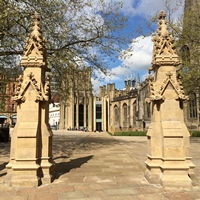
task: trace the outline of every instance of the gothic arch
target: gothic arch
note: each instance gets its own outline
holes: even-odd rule
[[[186,45],[184,45],[181,49],[181,56],[183,63],[184,66],[186,67],[190,62],[190,50],[188,46]]]
[[[119,123],[119,108],[115,103],[114,108],[114,121],[115,123]]]
[[[122,107],[123,107],[123,127],[126,127],[127,126],[128,118],[128,107],[126,103],[124,103]]]
[[[196,94],[194,92],[190,92],[189,95],[188,110],[189,114],[188,112],[189,115],[189,118],[197,118],[197,101]]]

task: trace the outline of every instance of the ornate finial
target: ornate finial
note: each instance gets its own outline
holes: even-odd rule
[[[42,43],[46,41],[45,40],[42,36],[42,34],[40,28],[40,18],[39,13],[35,12],[35,13],[32,18],[33,18],[33,22],[32,23],[33,25],[31,29],[32,31],[30,34],[30,38],[34,40],[36,42]]]
[[[158,18],[159,18],[158,28],[157,33],[153,38],[152,40],[154,44],[153,51],[152,65],[149,69],[150,71],[154,70],[154,65],[157,65],[162,62],[166,62],[170,63],[175,62],[179,63],[179,61],[178,61],[175,47],[174,40],[173,36],[169,33],[166,19],[166,15],[164,11],[161,11]],[[172,57],[176,57],[176,59],[172,61]],[[159,60],[158,58],[162,57],[163,58]],[[165,58],[165,60],[162,59]]]
[[[38,12],[35,11],[34,15],[31,17],[36,20],[40,20],[40,16]]]
[[[42,66],[46,65],[46,50],[45,46],[46,40],[42,35],[42,33],[40,29],[40,15],[36,11],[32,17],[32,24],[31,31],[28,36],[26,40],[26,44],[24,48],[24,55],[20,64],[25,67],[29,65],[34,64],[34,66],[38,65]]]
[[[158,19],[161,20],[165,20],[166,16],[166,14],[163,10],[161,11],[160,11]]]

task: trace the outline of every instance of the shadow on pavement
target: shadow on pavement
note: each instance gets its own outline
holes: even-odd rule
[[[4,169],[5,169],[5,168],[8,163],[9,162],[5,162],[1,164],[0,165],[0,171]]]
[[[103,138],[99,137],[91,136],[84,137],[75,135],[73,136],[74,135],[67,136],[69,135],[55,135],[53,139],[53,153],[54,157],[56,157],[65,156],[69,158],[71,155],[78,152],[79,153],[83,153],[86,151],[94,151],[102,149],[111,147],[120,143],[122,143],[120,140],[120,142],[115,139],[111,137],[107,138]]]
[[[68,173],[71,169],[80,168],[81,166],[82,165],[86,163],[91,159],[93,158],[93,155],[89,156],[76,159],[70,160],[69,162],[65,162],[57,163],[55,165],[54,179],[57,179],[64,174]]]
[[[0,171],[3,171],[0,173],[0,177],[4,176],[8,173],[5,172],[6,165],[9,163],[7,162],[3,162],[5,163],[0,164]]]

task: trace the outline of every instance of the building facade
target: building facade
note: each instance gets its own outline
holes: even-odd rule
[[[93,97],[92,92],[91,75],[91,71],[88,67],[83,69],[77,69],[76,72],[76,76],[69,74],[68,77],[70,81],[69,83],[70,87],[70,93],[69,97],[66,102],[61,101],[60,106],[60,126],[58,126],[62,129],[80,129],[93,130],[93,125],[92,121],[93,117]]]
[[[136,107],[137,90],[135,86],[135,79],[131,77],[129,78],[125,78],[125,87],[123,90],[119,90],[115,88],[115,84],[107,84],[107,87],[105,86],[100,87],[100,97],[102,104],[102,129],[111,133],[113,133],[117,131],[122,131],[122,130],[126,131],[130,130],[137,129],[136,124]]]
[[[16,122],[16,110],[17,106],[15,102],[12,99],[12,97],[14,93],[17,86],[17,82],[16,79],[8,80],[7,74],[2,73],[0,76],[0,124],[1,126],[5,125],[9,125],[14,126]]]

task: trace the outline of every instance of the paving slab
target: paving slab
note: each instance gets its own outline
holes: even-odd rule
[[[114,137],[105,132],[85,132],[77,131],[55,130],[53,140],[53,152],[55,164],[55,180],[50,184],[43,185],[36,188],[16,188],[10,187],[4,183],[4,179],[7,172],[5,167],[9,160],[10,143],[0,143],[0,200],[14,199],[15,200],[68,200],[72,199],[91,200],[146,200],[150,199],[159,200],[200,200],[200,188],[199,184],[200,176],[200,138],[191,138],[191,152],[192,160],[196,166],[195,169],[196,185],[190,190],[165,190],[159,185],[149,184],[144,177],[145,165],[145,161],[147,157],[147,141],[146,137],[117,136]]]

